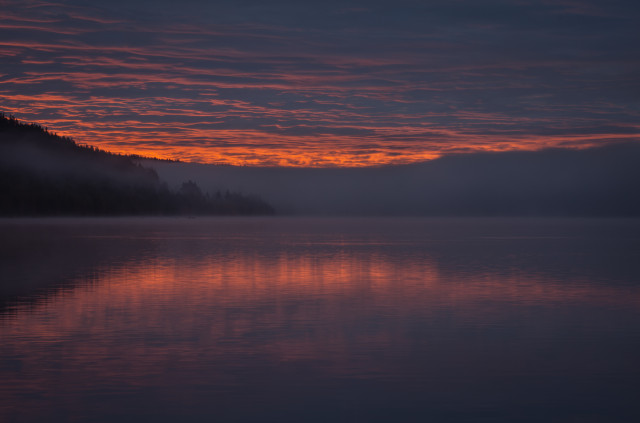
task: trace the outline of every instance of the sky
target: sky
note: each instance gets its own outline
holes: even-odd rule
[[[457,0],[333,1],[266,0],[198,1],[135,0],[84,1],[0,0],[0,110],[26,121],[37,122],[58,133],[107,150],[194,162],[257,166],[346,167],[414,163],[456,153],[489,151],[536,150],[551,147],[583,148],[640,139],[640,3],[636,0]]]

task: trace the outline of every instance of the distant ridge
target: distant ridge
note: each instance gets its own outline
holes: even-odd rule
[[[172,191],[158,176],[156,172],[137,163],[138,159],[159,160],[140,156],[116,154],[88,145],[79,145],[70,137],[60,136],[37,124],[20,122],[17,118],[1,113],[0,121],[0,215],[7,216],[68,215],[219,215],[272,214],[273,208],[258,198],[230,192],[205,193],[192,181],[184,182],[179,189]]]

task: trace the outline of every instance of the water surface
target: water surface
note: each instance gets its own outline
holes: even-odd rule
[[[631,422],[640,420],[640,220],[494,219],[338,219],[251,218],[177,219],[60,219],[0,221],[0,421],[220,421],[251,422],[461,422],[470,421]]]

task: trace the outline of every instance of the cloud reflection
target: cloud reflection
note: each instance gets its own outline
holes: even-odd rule
[[[0,261],[7,283],[25,280],[33,285],[52,284],[46,295],[1,314],[0,417],[6,420],[34,421],[43,419],[107,421],[148,418],[161,421],[215,416],[226,420],[349,421],[356,415],[368,421],[384,421],[393,413],[401,420],[432,416],[460,419],[467,413],[503,419],[516,408],[557,413],[630,413],[629,402],[611,400],[611,392],[623,393],[637,380],[636,345],[627,338],[638,325],[637,258],[627,244],[637,241],[637,226],[624,221],[582,221],[567,225],[558,220],[490,220],[440,219],[386,220],[294,219],[90,219],[2,223],[7,232],[27,234],[11,260]],[[39,251],[59,250],[48,272],[35,272],[31,245]],[[585,394],[601,401],[584,403]],[[89,265],[78,269],[78,256]],[[61,290],[55,281],[67,280]]]

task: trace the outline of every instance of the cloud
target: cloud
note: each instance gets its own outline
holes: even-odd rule
[[[633,17],[640,15],[636,3],[620,2],[607,5],[589,1],[537,2],[487,1],[481,6],[462,0],[425,2],[407,1],[331,2],[300,5],[291,1],[247,2],[240,8],[236,2],[151,2],[7,1],[0,23],[0,98],[4,111],[43,124],[85,142],[109,149],[215,163],[356,166],[415,162],[454,152],[520,149],[533,150],[556,145],[582,147],[622,140],[638,140],[637,126],[640,60],[634,52],[640,38]]]

